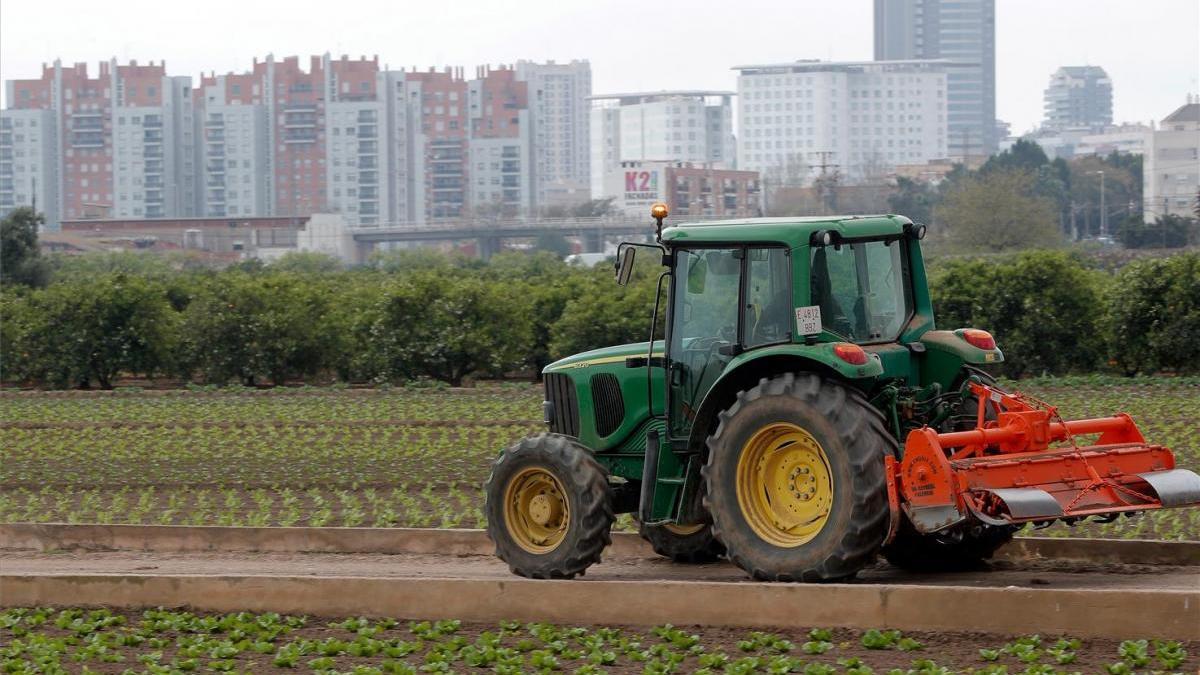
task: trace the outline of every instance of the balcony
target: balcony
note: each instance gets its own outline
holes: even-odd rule
[[[79,113],[74,113],[71,118],[71,128],[75,130],[99,130],[104,128],[104,120],[100,112],[81,112]]]
[[[143,127],[147,129],[161,129],[163,125],[162,118],[158,116],[149,115],[143,118]]]
[[[283,139],[284,143],[292,144],[307,143],[314,143],[317,139],[317,132],[315,127],[307,129],[290,128],[285,131]]]
[[[161,131],[147,130],[143,136],[143,142],[149,144],[161,144],[163,141],[163,135]]]
[[[375,156],[363,156],[358,159],[358,168],[367,169],[372,169],[377,168],[378,164]]]
[[[77,132],[72,135],[72,147],[79,148],[101,148],[105,146],[104,138],[101,132]]]
[[[378,152],[377,145],[374,141],[360,141],[358,144],[358,154],[368,154],[373,155]]]
[[[143,149],[143,158],[149,159],[153,158],[158,159],[163,157],[163,151],[161,145],[157,146],[145,146]]]
[[[224,162],[219,163],[211,163],[207,164],[205,168],[208,173],[225,175],[226,170]]]
[[[224,128],[224,123],[223,116],[219,115],[211,115],[205,122],[204,126],[209,129]]]

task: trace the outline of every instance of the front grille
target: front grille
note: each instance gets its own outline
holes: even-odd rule
[[[610,435],[620,427],[625,414],[623,400],[619,383],[615,375],[608,373],[593,375],[590,381],[591,391],[593,401],[597,434],[602,437]]]
[[[574,381],[567,375],[555,373],[549,373],[544,376],[544,383],[546,394],[546,398],[550,405],[548,420],[550,431],[578,438],[579,430],[579,414],[578,403]]]

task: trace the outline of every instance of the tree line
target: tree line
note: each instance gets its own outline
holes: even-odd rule
[[[41,289],[9,282],[0,291],[0,377],[5,383],[51,388],[111,388],[128,376],[207,384],[278,385],[297,382],[402,383],[429,379],[459,386],[469,379],[535,373],[555,358],[597,347],[643,340],[647,338],[659,268],[643,256],[630,286],[617,287],[607,264],[591,269],[568,266],[550,253],[508,253],[487,263],[426,252],[402,252],[384,256],[365,268],[343,269],[336,261],[316,254],[292,254],[269,266],[254,261],[217,271],[177,258],[128,253],[96,254],[57,260],[49,267],[53,279]],[[1104,270],[1091,259],[1061,251],[1034,251],[981,258],[939,258],[932,262],[930,279],[939,326],[974,326],[993,331],[1008,359],[1001,370],[1009,376],[1104,371],[1125,373],[1196,372],[1200,367],[1200,253],[1136,260],[1114,272]]]
[[[1200,228],[1195,217],[1152,213],[1148,224],[1143,215],[1143,169],[1141,156],[1114,152],[1109,155],[1050,160],[1040,146],[1031,141],[1019,140],[1010,149],[992,156],[975,172],[959,165],[937,184],[900,177],[887,200],[890,211],[903,214],[929,225],[932,238],[950,249],[967,252],[993,252],[1058,245],[1065,241],[1092,238],[1102,235],[1102,223],[1107,226],[1105,233],[1126,248],[1177,248],[1200,243]],[[1200,217],[1200,194],[1195,205]]]

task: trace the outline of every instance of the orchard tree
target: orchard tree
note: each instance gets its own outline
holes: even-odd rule
[[[392,379],[428,377],[460,387],[468,376],[481,374],[497,376],[521,366],[528,354],[532,340],[531,307],[528,298],[513,287],[489,282],[471,274],[448,276],[425,272],[403,276],[385,292],[372,333],[371,346],[381,354],[376,361],[384,366],[383,378]]]
[[[177,318],[161,285],[153,281],[115,273],[77,282],[59,283],[31,293],[24,308],[4,318],[14,324],[7,331],[10,342],[6,346],[6,377],[43,382],[59,388],[73,386],[89,388],[93,382],[105,389],[111,389],[118,376],[125,374],[150,376],[167,370],[173,357],[177,338]]]
[[[1032,173],[1016,170],[998,170],[961,180],[946,194],[945,201],[936,208],[936,219],[948,243],[953,247],[968,251],[995,252],[1026,248],[1036,248],[1058,245],[1062,239],[1055,207],[1052,201],[1035,193],[1035,182]]]
[[[38,229],[45,221],[44,216],[28,207],[19,207],[11,212],[0,221],[0,283],[40,287],[46,285],[48,278],[47,266],[41,257],[38,242]]]

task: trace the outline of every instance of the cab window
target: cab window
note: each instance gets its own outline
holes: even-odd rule
[[[855,342],[866,343],[896,339],[911,313],[911,300],[904,274],[904,244],[897,240],[876,240],[813,248],[811,256],[811,286],[812,302],[819,306],[824,329]]]
[[[747,250],[747,284],[743,323],[744,331],[743,345],[747,348],[774,343],[790,341],[793,310],[791,290],[790,263],[786,248],[752,248]]]

